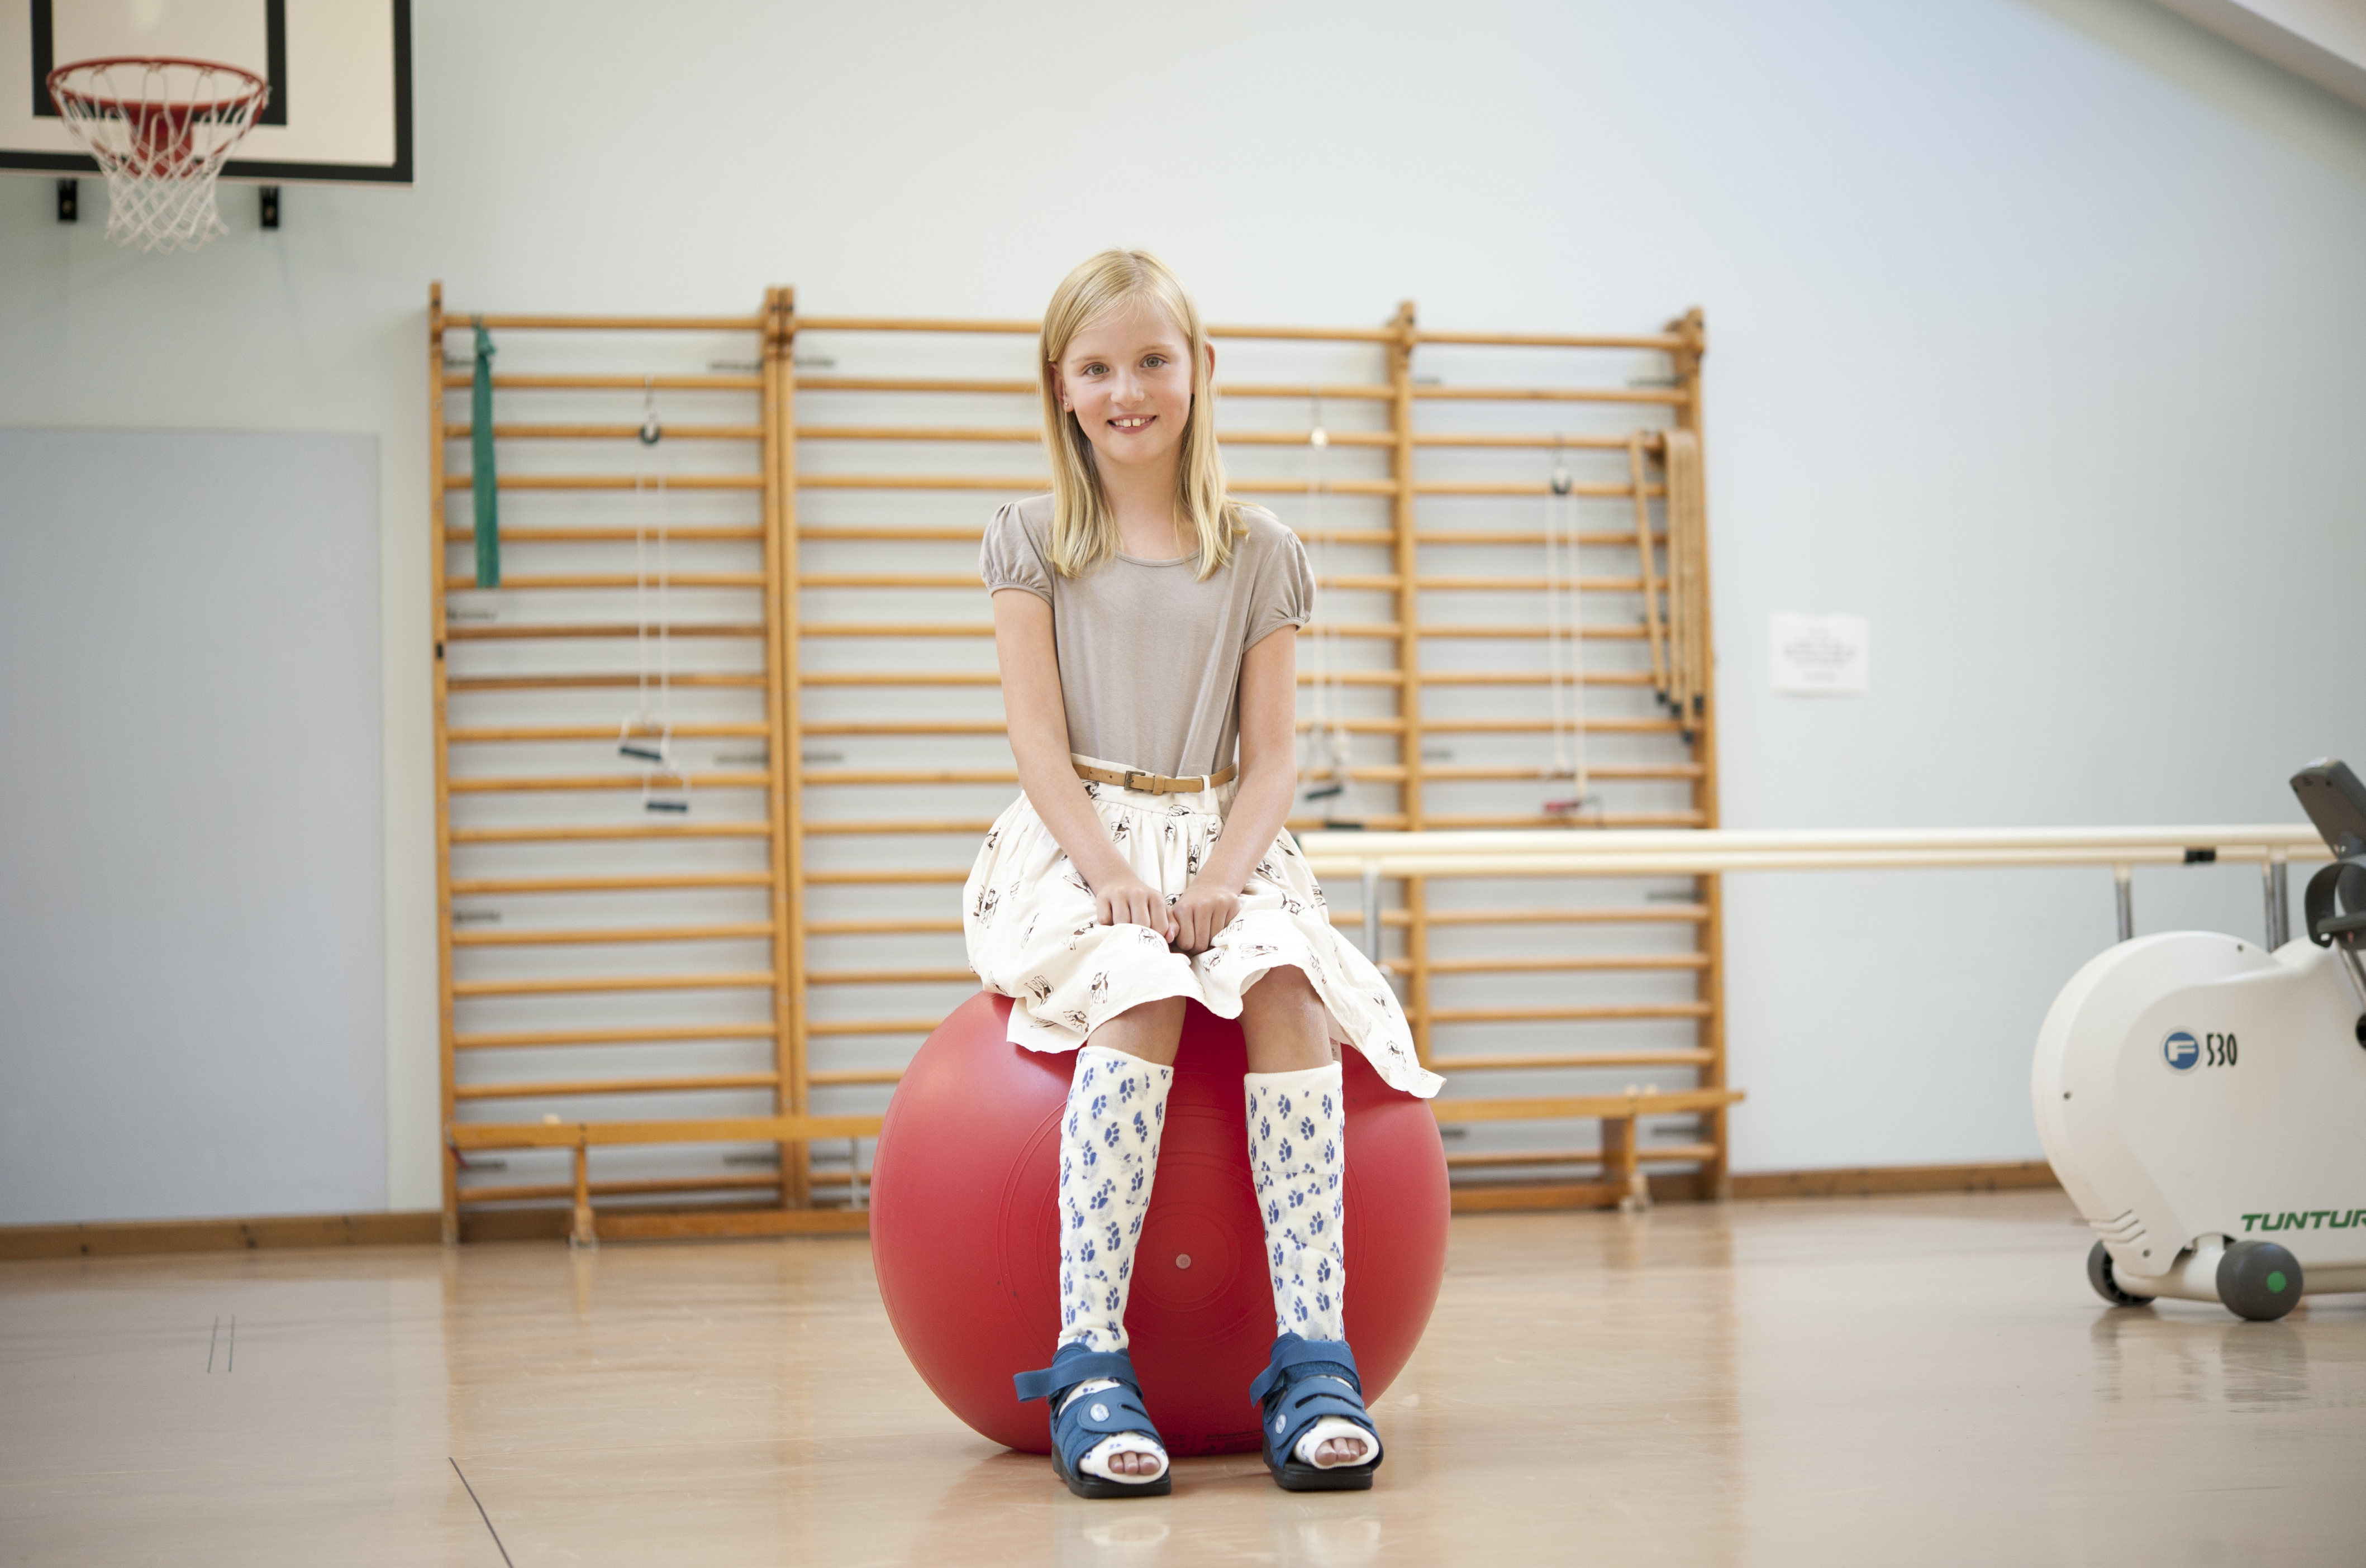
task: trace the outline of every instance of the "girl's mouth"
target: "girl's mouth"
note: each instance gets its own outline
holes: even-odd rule
[[[1118,417],[1108,422],[1112,428],[1121,431],[1138,431],[1145,428],[1155,421],[1155,415]]]

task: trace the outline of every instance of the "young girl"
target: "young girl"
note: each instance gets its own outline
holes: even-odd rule
[[[1076,1494],[1092,1497],[1166,1494],[1168,1461],[1128,1358],[1124,1313],[1137,1237],[1150,1198],[1186,998],[1243,1024],[1250,1162],[1267,1235],[1279,1332],[1268,1367],[1247,1392],[1263,1408],[1267,1464],[1285,1489],[1366,1489],[1381,1457],[1343,1327],[1344,1080],[1334,1041],[1360,1048],[1389,1084],[1427,1098],[1442,1082],[1419,1066],[1402,1009],[1372,964],[1335,935],[1311,872],[1282,825],[1296,795],[1295,631],[1310,615],[1313,584],[1299,538],[1268,513],[1229,501],[1214,429],[1211,351],[1197,312],[1171,272],[1147,253],[1110,250],[1083,264],[1060,285],[1044,315],[1040,356],[1054,492],[1005,506],[986,533],[981,571],[991,592],[1008,731],[1024,794],[989,830],[965,889],[969,960],[988,987],[1013,998],[1008,1037],[1031,1050],[1077,1053],[1060,1150],[1062,1325],[1050,1369],[1017,1377],[1020,1397],[1050,1401],[1055,1472]]]

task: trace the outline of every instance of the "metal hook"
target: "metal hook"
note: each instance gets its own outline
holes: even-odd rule
[[[1309,445],[1319,448],[1327,446],[1329,439],[1328,434],[1322,422],[1322,399],[1319,388],[1311,388],[1312,425],[1309,435]]]
[[[662,438],[662,431],[654,405],[654,377],[645,377],[645,419],[638,432],[638,439],[645,446],[656,446]]]
[[[1555,464],[1551,476],[1551,490],[1556,496],[1564,496],[1570,494],[1572,487],[1572,479],[1566,466],[1565,454],[1565,437],[1556,433]]]

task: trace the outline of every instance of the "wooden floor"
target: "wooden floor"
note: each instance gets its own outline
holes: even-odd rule
[[[607,1247],[580,1256],[550,1244],[17,1263],[0,1266],[0,1563],[324,1564],[1707,1564],[2366,1563],[2366,1297],[2327,1297],[2278,1325],[2249,1325],[2198,1304],[2108,1312],[2080,1274],[2089,1238],[2058,1192],[1968,1196],[1664,1207],[1652,1214],[1473,1215],[1456,1219],[1450,1272],[1422,1351],[1377,1406],[1390,1456],[1373,1493],[1306,1498],[1280,1494],[1253,1457],[1179,1462],[1171,1499],[1089,1505],[1059,1491],[1044,1460],[995,1450],[948,1416],[910,1372],[884,1321],[861,1239]]]

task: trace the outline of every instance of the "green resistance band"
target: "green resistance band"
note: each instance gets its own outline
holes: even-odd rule
[[[493,425],[491,360],[496,349],[480,318],[476,320],[471,422],[476,585],[480,588],[498,588],[501,581],[500,543]]]

